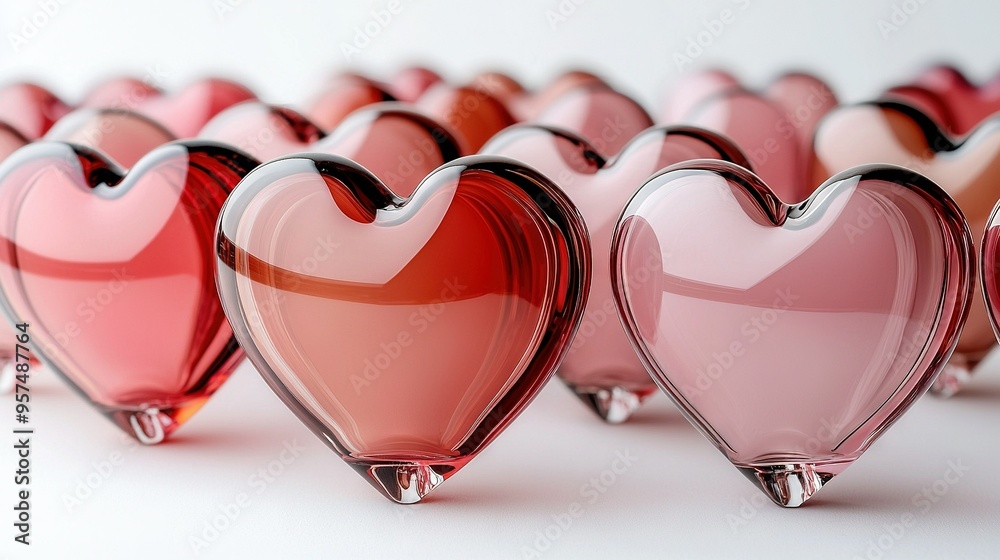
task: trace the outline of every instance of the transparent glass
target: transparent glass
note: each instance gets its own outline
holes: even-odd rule
[[[101,82],[87,93],[78,107],[101,108],[126,110],[135,109],[138,104],[149,98],[163,96],[163,91],[146,81],[130,77],[120,77]]]
[[[99,151],[125,168],[129,168],[154,148],[176,139],[166,128],[146,117],[134,112],[117,109],[105,109],[85,108],[76,110],[59,120],[45,135],[44,140],[67,142],[85,146]]]
[[[801,205],[786,206],[753,174],[731,163],[705,160],[671,167],[645,184],[625,209],[613,242],[613,281],[618,305],[631,339],[657,381],[693,423],[744,474],[780,506],[799,506],[853,462],[927,390],[953,351],[972,296],[972,237],[957,205],[930,180],[898,167],[872,166],[852,169],[834,176]]]
[[[652,119],[640,105],[629,97],[605,85],[598,84],[572,88],[563,93],[539,110],[534,123],[562,128],[581,136],[601,152],[608,154],[618,153],[637,134],[653,125]]]
[[[510,128],[493,138],[480,153],[511,157],[528,165],[550,178],[570,197],[585,219],[591,239],[593,270],[589,299],[581,327],[557,374],[581,400],[602,418],[611,423],[620,423],[629,419],[647,397],[656,392],[656,386],[635,353],[618,319],[612,292],[609,267],[611,239],[618,218],[630,198],[648,178],[663,168],[676,163],[699,158],[721,159],[747,165],[742,155],[729,141],[713,133],[690,127],[655,127],[640,133],[619,154],[609,161],[583,139],[570,133],[540,126],[519,125]]]
[[[1000,196],[1000,118],[989,121],[964,140],[952,140],[931,118],[912,107],[892,102],[882,102],[844,107],[831,112],[816,131],[813,181],[817,183],[834,173],[854,166],[872,163],[885,163],[903,166],[920,173],[935,182],[952,196],[964,213],[978,246],[994,203]],[[938,395],[947,396],[957,392],[996,343],[982,297],[977,293],[951,364],[939,378],[933,389]],[[973,282],[978,292],[979,283]]]
[[[0,122],[7,124],[29,140],[35,140],[43,136],[54,123],[72,109],[50,91],[38,85],[29,83],[17,83],[0,87]]]
[[[505,74],[496,72],[485,72],[478,75],[471,81],[472,87],[484,89],[505,104],[517,121],[534,121],[542,111],[559,98],[574,89],[597,85],[608,86],[601,78],[588,72],[577,70],[570,70],[559,75],[545,86],[535,91],[527,90],[513,78]]]
[[[808,181],[808,168],[812,158],[812,140],[815,129],[822,117],[837,105],[836,97],[830,88],[819,79],[806,74],[792,73],[781,77],[760,93],[737,87],[724,87],[725,78],[705,78],[707,83],[696,82],[697,91],[711,95],[696,103],[694,99],[685,99],[683,104],[692,107],[678,121],[718,132],[732,140],[748,158],[754,169],[771,187],[781,200],[791,203],[802,201],[810,195],[815,184]]]
[[[224,307],[250,360],[281,399],[318,436],[379,491],[395,502],[414,503],[465,465],[514,419],[548,380],[562,358],[582,315],[588,286],[589,250],[584,224],[567,198],[538,173],[509,161],[465,157],[435,170],[408,200],[399,199],[362,168],[343,158],[310,154],[272,161],[252,172],[232,194],[221,216],[218,231],[218,281]]]
[[[714,69],[705,71],[686,74],[670,91],[661,116],[661,122],[669,124],[682,122],[700,103],[709,98],[730,90],[737,90],[742,88],[738,79],[728,72],[722,70]]]
[[[344,74],[336,77],[328,84],[312,103],[306,114],[310,120],[323,130],[331,130],[341,123],[349,114],[358,109],[376,103],[395,100],[384,86],[362,76],[354,74]]]
[[[395,74],[389,85],[389,89],[396,100],[407,103],[414,103],[432,86],[443,81],[442,77],[432,70],[422,67],[415,66],[402,69]]]
[[[263,162],[298,152],[316,152],[343,156],[360,164],[379,178],[397,195],[405,197],[411,195],[422,179],[441,164],[459,157],[458,141],[441,124],[398,103],[379,103],[359,109],[346,118],[329,136],[300,114],[290,109],[251,102],[235,106],[223,112],[207,124],[201,134],[205,138],[219,141],[238,147]]]
[[[515,123],[516,119],[507,109],[505,104],[492,95],[487,87],[482,86],[466,87],[452,87],[441,82],[427,90],[417,103],[417,108],[432,118],[448,127],[459,142],[463,155],[474,154],[497,132]]]
[[[952,134],[963,135],[970,133],[986,119],[1000,112],[1000,76],[982,85],[974,85],[958,70],[949,66],[937,66],[929,69],[911,83],[893,88],[886,92],[883,97],[890,100],[898,100],[913,106],[931,117]]]
[[[191,417],[226,379],[242,356],[217,297],[214,279],[214,224],[229,191],[257,162],[217,145],[177,142],[153,150],[127,173],[88,148],[48,141],[29,145],[0,165],[0,287],[3,306],[9,318],[30,323],[35,352],[104,415],[142,443],[158,443]]]

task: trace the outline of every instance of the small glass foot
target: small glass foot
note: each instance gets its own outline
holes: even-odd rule
[[[640,407],[646,398],[657,390],[655,388],[647,390],[632,390],[619,386],[608,387],[580,386],[567,382],[567,386],[595,413],[609,424],[618,424],[626,422]]]
[[[737,467],[744,475],[767,495],[775,504],[785,507],[798,507],[809,499],[834,477],[836,473],[816,471],[818,465],[808,464],[785,464],[781,465]]]
[[[970,363],[965,356],[953,355],[935,381],[931,388],[931,393],[937,396],[945,398],[955,395],[969,381],[972,376],[972,370],[975,364]]]
[[[106,413],[113,422],[131,436],[144,445],[154,445],[162,442],[180,425],[175,419],[176,411],[162,410],[155,408],[149,408],[142,410],[114,410]]]
[[[428,465],[416,463],[378,463],[369,461],[349,462],[349,464],[384,495],[394,502],[401,504],[411,504],[418,503],[427,495],[451,475],[454,469],[451,465]]]

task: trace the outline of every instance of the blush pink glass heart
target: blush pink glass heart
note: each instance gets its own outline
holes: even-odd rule
[[[661,121],[667,124],[681,122],[702,102],[727,91],[741,88],[740,82],[730,73],[720,70],[710,70],[689,75],[680,81],[672,90],[663,111]]]
[[[643,108],[629,97],[605,85],[599,84],[579,87],[571,89],[554,100],[538,113],[535,123],[562,128],[581,136],[602,153],[612,154],[617,153],[637,134],[653,124],[652,120]]]
[[[15,372],[13,366],[16,351],[15,332],[8,326],[6,321],[0,321],[0,394],[12,390]],[[14,129],[0,122],[0,163],[17,150],[27,144],[28,140]]]
[[[994,203],[1000,198],[1000,118],[989,121],[960,143],[953,141],[927,116],[908,106],[886,102],[843,107],[829,113],[816,132],[813,178],[817,182],[835,172],[855,166],[872,163],[885,163],[899,165],[915,170],[938,184],[953,197],[965,215],[978,246]],[[968,379],[971,373],[994,345],[995,341],[982,298],[977,293],[951,364],[938,379],[934,387],[936,393],[947,396],[956,393]]]
[[[929,69],[912,83],[891,89],[884,96],[889,99],[898,100],[914,106],[930,116],[941,126],[956,135],[964,135],[970,132],[986,119],[1000,112],[1000,77],[980,86],[970,83],[966,77],[955,68],[944,66]]]
[[[494,134],[516,122],[504,104],[492,95],[485,86],[453,88],[445,84],[437,84],[429,89],[421,98],[417,104],[418,109],[435,120],[447,126],[458,140],[464,155],[476,153]]]
[[[233,192],[220,219],[218,281],[225,309],[246,352],[271,387],[310,429],[383,494],[400,503],[415,502],[470,461],[527,405],[559,364],[582,314],[588,284],[589,252],[584,225],[569,202],[542,175],[509,161],[466,157],[437,169],[405,203],[350,160],[311,154],[272,161],[255,170]]]
[[[440,75],[429,69],[421,67],[409,67],[398,72],[390,82],[390,89],[393,97],[401,102],[414,103],[432,86],[443,81]]]
[[[70,107],[48,90],[38,85],[26,83],[19,83],[0,88],[0,121],[12,127],[29,140],[39,139],[57,120],[70,111]]]
[[[521,125],[510,128],[493,138],[480,153],[510,157],[525,163],[549,177],[570,197],[585,219],[591,239],[593,269],[590,295],[581,328],[557,374],[591,409],[608,422],[617,423],[627,420],[638,408],[644,399],[657,389],[628,340],[617,317],[610,280],[610,247],[613,230],[623,209],[636,190],[653,174],[671,164],[699,158],[723,159],[746,165],[744,158],[728,141],[710,132],[688,127],[652,128],[636,136],[614,160],[607,161],[583,140],[568,133],[542,127]]]
[[[325,130],[329,130],[337,126],[352,112],[366,106],[381,102],[394,100],[391,94],[387,92],[382,85],[361,76],[350,74],[346,74],[337,77],[326,86],[323,91],[313,102],[307,113],[308,118],[318,126]]]
[[[471,87],[486,91],[502,102],[517,121],[534,121],[550,104],[563,95],[575,89],[591,86],[608,86],[599,76],[583,71],[575,70],[562,73],[544,87],[536,91],[525,90],[518,82],[508,75],[496,72],[485,72],[478,75],[471,81]]]
[[[164,95],[160,89],[146,81],[128,77],[124,77],[104,81],[89,91],[78,107],[83,107],[128,110],[134,110],[142,103],[148,99]]]
[[[729,163],[702,161],[671,167],[642,186],[623,214],[613,242],[613,280],[617,301],[630,336],[657,381],[688,417],[738,469],[781,506],[798,506],[855,461],[930,385],[953,350],[971,298],[971,234],[957,206],[932,182],[900,167],[872,166],[845,171],[826,182],[803,204],[786,206],[752,173]]]
[[[355,111],[327,136],[303,116],[290,110],[256,103],[245,103],[225,111],[210,122],[202,132],[202,137],[227,143],[243,149],[258,159],[266,161],[297,152],[318,152],[346,157],[360,164],[375,175],[397,195],[408,197],[424,177],[440,165],[460,156],[457,140],[442,125],[397,103],[379,103]]]
[[[137,113],[114,109],[85,109],[76,110],[59,120],[43,138],[47,141],[58,141],[78,144],[101,152],[115,161],[119,165],[129,168],[155,148],[175,139],[173,135],[159,124]]]
[[[811,145],[814,131],[821,118],[837,104],[835,95],[821,80],[804,74],[790,74],[777,79],[763,95],[740,88],[723,90],[695,105],[680,121],[718,132],[731,139],[748,157],[755,170],[775,191],[780,198],[787,202],[800,202],[811,194],[807,178],[808,168],[812,158]]]
[[[229,190],[256,162],[217,145],[176,142],[154,150],[134,166],[128,174],[93,151],[69,144],[46,142],[26,146],[0,166],[0,281],[4,307],[12,319],[29,323],[36,352],[102,413],[143,443],[159,443],[191,416],[229,375],[242,356],[218,300],[214,280],[214,224]]]

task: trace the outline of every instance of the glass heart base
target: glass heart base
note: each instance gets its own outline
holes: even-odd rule
[[[843,471],[850,462],[822,463],[795,463],[748,466],[736,465],[737,469],[769,497],[775,504],[785,507],[798,507],[808,500],[836,475]]]
[[[190,403],[176,407],[168,408],[160,408],[152,407],[141,409],[102,409],[102,413],[126,433],[144,445],[154,445],[162,442],[178,428],[200,408],[204,401]]]
[[[954,354],[937,378],[929,391],[936,396],[944,398],[952,397],[966,385],[971,378],[976,367],[985,355],[972,357],[965,355]]]
[[[620,424],[626,422],[641,406],[648,397],[657,391],[656,387],[647,389],[631,389],[620,386],[602,387],[591,385],[576,385],[567,381],[563,382],[594,412],[605,421],[610,424]]]
[[[469,457],[457,460],[452,459],[438,460],[416,459],[412,461],[400,461],[372,459],[347,459],[348,464],[377,490],[391,500],[400,504],[416,504],[468,462]]]

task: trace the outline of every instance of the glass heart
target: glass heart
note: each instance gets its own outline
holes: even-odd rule
[[[987,119],[1000,111],[1000,77],[980,86],[973,85],[958,69],[946,66],[940,66],[928,70],[918,77],[913,83],[892,88],[882,96],[890,100],[898,100],[915,107],[931,117],[941,126],[954,135],[966,135]]]
[[[803,74],[788,74],[775,81],[764,93],[760,94],[740,88],[724,90],[694,106],[681,122],[713,130],[731,139],[746,155],[756,171],[774,190],[781,200],[792,203],[801,201],[809,196],[808,167],[812,159],[812,137],[817,124],[825,114],[837,105],[836,97],[829,87],[817,78]]]
[[[142,95],[141,90],[135,90],[135,101],[126,101],[124,108],[116,101],[109,107],[135,111],[148,117],[165,127],[178,138],[194,138],[208,121],[224,109],[241,102],[256,99],[255,94],[240,84],[231,81],[219,79],[205,79],[190,84],[177,92],[167,95]]]
[[[618,307],[631,339],[656,380],[696,427],[744,474],[780,506],[799,506],[856,460],[928,388],[954,348],[971,299],[972,238],[956,204],[933,182],[900,167],[872,166],[852,169],[832,177],[801,205],[787,206],[755,175],[733,164],[705,160],[671,167],[645,183],[625,209],[613,242],[613,284]]]
[[[561,128],[579,135],[585,139],[601,153],[610,154],[618,153],[633,138],[640,132],[653,125],[652,119],[640,105],[629,97],[605,85],[597,84],[570,89],[538,111],[535,123]]]
[[[221,141],[243,149],[261,161],[267,161],[297,152],[318,152],[346,157],[360,164],[379,178],[398,196],[408,197],[423,178],[441,164],[459,157],[458,142],[444,127],[426,116],[407,109],[405,105],[396,103],[378,103],[355,111],[327,136],[304,116],[289,109],[257,103],[243,103],[224,111],[206,125],[200,137]]]
[[[534,121],[540,113],[561,96],[575,89],[598,85],[607,87],[606,83],[598,76],[584,71],[575,70],[562,73],[544,87],[536,91],[525,90],[516,80],[506,74],[495,72],[485,72],[478,75],[471,81],[472,87],[483,89],[505,104],[507,108],[517,121]]]
[[[994,202],[1000,197],[1000,118],[985,123],[964,141],[951,140],[928,116],[909,106],[891,102],[841,107],[828,115],[818,128],[815,139],[815,159],[812,176],[816,182],[840,170],[871,163],[885,163],[903,166],[921,173],[939,185],[953,197],[965,215],[978,247]],[[982,298],[977,293],[957,348],[949,366],[938,379],[933,389],[935,393],[945,396],[955,394],[968,379],[975,368],[996,343]],[[974,282],[978,293],[980,283]]]
[[[78,106],[80,107],[126,110],[135,110],[141,103],[147,99],[164,95],[163,91],[158,88],[148,81],[129,77],[122,77],[105,81],[90,90]]]
[[[407,103],[414,103],[432,86],[443,81],[442,77],[432,70],[417,66],[403,69],[396,73],[390,83],[389,88],[393,97],[397,100]]]
[[[699,158],[723,159],[746,165],[745,159],[729,141],[713,133],[690,127],[660,127],[648,129],[634,138],[614,160],[608,161],[583,139],[570,133],[538,126],[518,125],[498,134],[483,149],[481,153],[510,157],[527,164],[550,178],[570,197],[585,219],[591,239],[593,270],[588,304],[581,327],[557,374],[576,395],[603,419],[611,423],[624,422],[638,409],[644,399],[656,391],[657,387],[638,358],[617,318],[612,292],[609,267],[611,238],[619,216],[634,192],[654,173],[672,164]]]
[[[435,120],[447,126],[460,144],[463,155],[474,154],[496,133],[516,122],[504,104],[491,94],[485,85],[454,88],[442,83],[434,86],[427,90],[417,103],[417,108]]]
[[[0,88],[0,121],[17,130],[21,135],[30,140],[38,139],[60,118],[71,110],[69,106],[63,102],[51,92],[40,86],[28,83],[17,83]]]
[[[175,140],[174,136],[164,127],[148,118],[134,112],[118,109],[105,109],[86,108],[76,110],[62,118],[47,132],[43,140],[65,142],[81,145],[103,153],[125,168],[130,168],[144,156],[158,146]]]
[[[313,102],[306,114],[311,121],[324,130],[330,130],[337,126],[352,112],[363,107],[377,103],[396,100],[389,94],[382,85],[361,76],[350,74],[344,74],[333,79]]]
[[[12,321],[30,323],[36,353],[105,416],[142,443],[159,443],[193,415],[229,375],[242,356],[217,297],[214,279],[214,225],[228,192],[257,162],[214,144],[174,143],[156,148],[127,173],[96,152],[70,144],[47,142],[26,146],[0,165],[0,266],[0,290],[4,307]]]
[[[408,200],[399,199],[360,166],[343,158],[310,154],[275,160],[253,171],[232,193],[220,218],[218,233],[218,281],[225,310],[247,355],[285,404],[319,437],[380,492],[395,502],[414,503],[464,466],[515,418],[547,381],[565,353],[581,318],[588,286],[589,250],[585,228],[568,199],[538,173],[509,161],[479,157],[459,159],[435,170]]]

